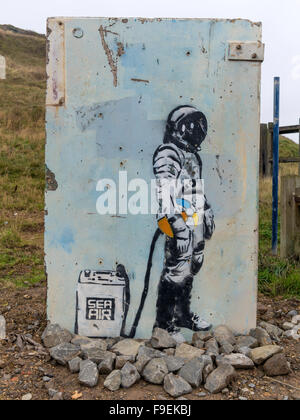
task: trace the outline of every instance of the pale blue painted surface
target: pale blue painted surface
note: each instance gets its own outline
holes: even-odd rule
[[[205,190],[216,216],[216,231],[211,241],[207,242],[204,267],[194,281],[193,308],[215,325],[224,322],[238,332],[247,331],[255,325],[256,315],[258,160],[260,63],[234,62],[225,59],[229,41],[257,41],[261,39],[261,26],[247,21],[181,20],[170,19],[143,21],[135,19],[124,20],[94,19],[63,19],[65,34],[65,105],[47,107],[47,133],[46,164],[55,175],[59,189],[46,192],[46,223],[45,246],[48,281],[48,317],[73,331],[75,315],[75,295],[79,272],[85,268],[112,270],[117,262],[124,264],[129,275],[131,288],[131,304],[127,322],[129,331],[140,300],[150,245],[156,226],[155,215],[128,215],[121,218],[96,214],[97,182],[102,178],[118,179],[118,171],[127,169],[129,180],[139,176],[149,181],[153,178],[152,155],[162,140],[167,116],[172,109],[181,104],[193,104],[206,115],[209,123],[209,133],[201,152],[204,168]],[[136,337],[150,336],[155,318],[156,291],[163,264],[163,238],[161,237],[155,252],[149,293]],[[124,47],[124,54],[118,57],[117,68],[118,86],[114,86],[113,77],[99,34],[100,25],[117,34],[107,33],[106,41],[115,58],[121,41]],[[84,35],[81,39],[75,38],[72,33],[74,28],[82,28]],[[150,83],[131,81],[134,79],[147,79]]]

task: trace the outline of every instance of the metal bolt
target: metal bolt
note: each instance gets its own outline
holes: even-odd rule
[[[257,58],[257,54],[255,53],[252,54],[252,59],[256,59]]]
[[[82,29],[80,28],[77,28],[73,29],[73,35],[75,38],[79,38],[78,39],[83,37],[84,33]]]
[[[241,50],[242,48],[242,47],[239,43],[236,47],[237,50]]]

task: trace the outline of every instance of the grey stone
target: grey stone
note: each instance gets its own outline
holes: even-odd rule
[[[71,343],[77,346],[82,346],[80,345],[88,344],[94,340],[84,336],[76,335],[72,338]]]
[[[140,378],[140,376],[135,366],[133,365],[129,362],[127,362],[124,366],[121,371],[121,384],[123,388],[128,388],[135,384]]]
[[[96,364],[90,360],[82,360],[80,364],[79,380],[80,384],[91,388],[97,386],[99,378],[99,374],[98,369]]]
[[[134,364],[134,365],[140,374],[143,370],[147,363],[152,359],[145,355],[141,355],[138,359]]]
[[[180,357],[170,356],[168,356],[164,359],[167,365],[168,371],[172,373],[176,372],[184,366],[184,359]]]
[[[118,355],[128,356],[132,356],[136,357],[138,353],[139,349],[143,344],[143,342],[139,342],[135,340],[131,339],[124,339],[115,344],[110,350],[114,352]]]
[[[5,340],[6,338],[6,321],[4,317],[5,316],[0,315],[0,340]]]
[[[107,349],[110,350],[114,345],[120,341],[120,338],[116,338],[117,337],[113,338],[108,338],[105,340],[107,344]]]
[[[249,400],[245,397],[240,396],[239,399],[241,401],[247,401]]]
[[[286,315],[292,318],[293,317],[298,315],[298,314],[297,310],[293,310],[291,311]]]
[[[214,363],[211,356],[206,355],[202,355],[201,358],[204,364],[203,373],[203,381],[207,381],[206,380],[209,375],[214,369]]]
[[[139,348],[137,358],[138,361],[141,356],[146,356],[150,359],[155,358],[166,357],[166,355],[164,352],[154,349],[150,347],[147,347],[143,345]],[[172,350],[174,350],[173,348]]]
[[[264,322],[260,322],[259,326],[264,329],[265,329],[272,339],[276,341],[280,341],[280,337],[282,336],[284,331],[278,327],[270,323]]]
[[[128,362],[133,363],[135,362],[135,356],[117,356],[116,359],[115,364],[115,368],[118,370],[122,369],[124,365]]]
[[[243,354],[248,357],[249,357],[249,356],[251,349],[248,347],[239,347],[237,350],[238,353]]]
[[[194,344],[194,342],[198,341],[198,340],[206,342],[214,337],[212,332],[210,331],[201,331],[199,332],[195,332],[193,335],[192,340],[192,344]]]
[[[164,378],[164,390],[171,396],[176,398],[183,395],[188,394],[192,392],[192,389],[189,383],[186,382],[183,378],[179,376],[176,376],[172,373],[168,373]]]
[[[249,356],[256,365],[260,365],[264,363],[267,360],[276,354],[282,352],[282,348],[276,345],[267,345],[269,346],[265,346],[254,349],[251,350]]]
[[[211,356],[211,357],[215,357],[219,355],[219,347],[217,342],[215,338],[211,338],[213,339],[208,340],[205,344],[206,353],[204,354]]]
[[[205,382],[207,378],[210,374],[211,373],[214,371],[214,366],[212,365],[208,365],[204,367],[203,372],[203,381]]]
[[[216,359],[217,365],[219,366],[224,363],[228,363],[236,369],[245,369],[245,370],[249,369],[253,369],[255,366],[252,360],[248,357],[243,354],[240,354],[236,353],[234,354],[226,355]]]
[[[293,329],[295,325],[290,322],[285,322],[282,326],[283,330],[286,331],[291,330]]]
[[[104,382],[104,387],[105,387],[111,391],[116,391],[120,388],[121,384],[121,371],[119,370],[114,370],[108,375]]]
[[[153,358],[155,359],[151,359],[145,367],[142,374],[143,378],[147,381],[154,384],[162,384],[165,376],[166,375],[168,374],[168,368],[166,363],[165,358]]]
[[[32,400],[33,397],[31,393],[30,393],[23,395],[21,399],[23,401],[28,401]]]
[[[77,358],[74,358],[68,362],[69,369],[71,373],[78,373],[80,370],[80,364],[82,360],[80,357],[75,357]]]
[[[159,328],[155,328],[153,332],[151,340],[151,344],[153,348],[158,349],[172,348],[176,347],[176,342],[174,338],[165,330]]]
[[[241,347],[246,347],[251,349],[256,348],[259,346],[258,340],[255,338],[251,336],[240,336],[236,338],[236,349],[243,348]]]
[[[47,376],[44,376],[42,379],[44,380],[42,381],[46,383],[51,381],[53,379]]]
[[[229,343],[224,343],[220,348],[220,353],[223,354],[229,355],[229,354],[233,353],[234,349],[234,347]]]
[[[80,356],[81,355],[81,351],[79,347],[74,345],[70,343],[63,343],[65,344],[60,344],[50,349],[50,356],[58,363],[62,365],[67,365],[68,362],[76,357]]]
[[[194,358],[195,357],[201,357],[205,352],[204,350],[196,348],[188,344],[184,343],[178,345],[175,352],[175,357],[179,357],[184,359],[185,361],[186,362]]]
[[[106,355],[105,359],[100,363],[98,367],[99,373],[100,374],[102,375],[107,374],[107,375],[111,373],[114,369],[114,365],[116,357],[116,355],[115,354],[111,352],[107,352]]]
[[[217,341],[220,346],[221,346],[226,343],[228,343],[234,346],[236,344],[236,340],[234,335],[232,331],[226,326],[225,325],[221,325],[217,327],[216,327],[214,331],[214,337]]]
[[[201,384],[203,376],[202,375],[204,364],[203,359],[195,357],[184,365],[180,370],[178,374],[181,377],[186,381],[193,387],[197,388]]]
[[[175,349],[174,348],[170,348],[168,349],[164,349],[163,352],[165,354],[168,356],[174,356],[175,352]]]
[[[296,325],[300,324],[300,315],[296,315],[292,317],[291,323],[292,323]]]
[[[291,339],[298,340],[300,339],[300,335],[298,334],[297,333],[297,332],[293,330],[288,330],[290,331],[286,331],[284,334],[285,337]]]
[[[59,393],[58,392],[57,390],[50,388],[48,390],[48,396],[49,394],[50,398],[53,398],[55,394]]]
[[[280,376],[287,375],[291,372],[290,365],[287,360],[284,354],[277,354],[267,360],[263,367],[266,374],[266,375],[271,376]]]
[[[264,346],[271,345],[272,343],[271,337],[269,335],[266,330],[260,327],[257,327],[257,328],[250,330],[250,335],[255,338],[256,338],[260,346]]]
[[[65,329],[61,328],[58,324],[49,324],[44,331],[42,335],[42,339],[43,343],[46,348],[52,348],[60,344],[69,343],[70,343],[73,337],[71,333]]]
[[[200,349],[204,349],[205,346],[205,342],[201,340],[195,340],[194,339],[193,346]]]
[[[52,398],[53,401],[61,401],[65,398],[63,398],[63,393],[61,392],[57,392],[57,394],[56,392]]]
[[[236,374],[235,370],[231,365],[227,364],[224,364],[220,366],[209,375],[206,381],[205,385],[205,389],[211,393],[214,394],[221,392],[223,389],[227,387],[234,378]]]
[[[107,355],[107,345],[105,341],[103,340],[98,340],[96,341],[91,341],[90,343],[84,344],[81,345],[82,354],[84,359],[88,359],[97,364],[101,363],[106,357]]]

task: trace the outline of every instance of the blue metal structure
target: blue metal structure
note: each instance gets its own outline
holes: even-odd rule
[[[274,113],[273,136],[273,185],[272,224],[272,251],[273,255],[277,255],[278,245],[278,189],[279,167],[279,122],[280,100],[280,78],[275,76],[274,81]]]

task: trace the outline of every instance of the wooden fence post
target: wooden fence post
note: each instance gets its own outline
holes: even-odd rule
[[[300,257],[300,205],[299,201],[300,197],[300,176],[293,175],[291,176],[285,176],[281,177],[281,196],[280,203],[281,225],[281,230],[280,253],[282,258],[286,258],[296,256]],[[297,199],[298,195],[299,199]]]
[[[268,124],[261,124],[260,135],[260,176],[265,177],[271,177],[272,175],[272,154],[273,150],[272,145],[272,133],[269,129],[269,128]]]

